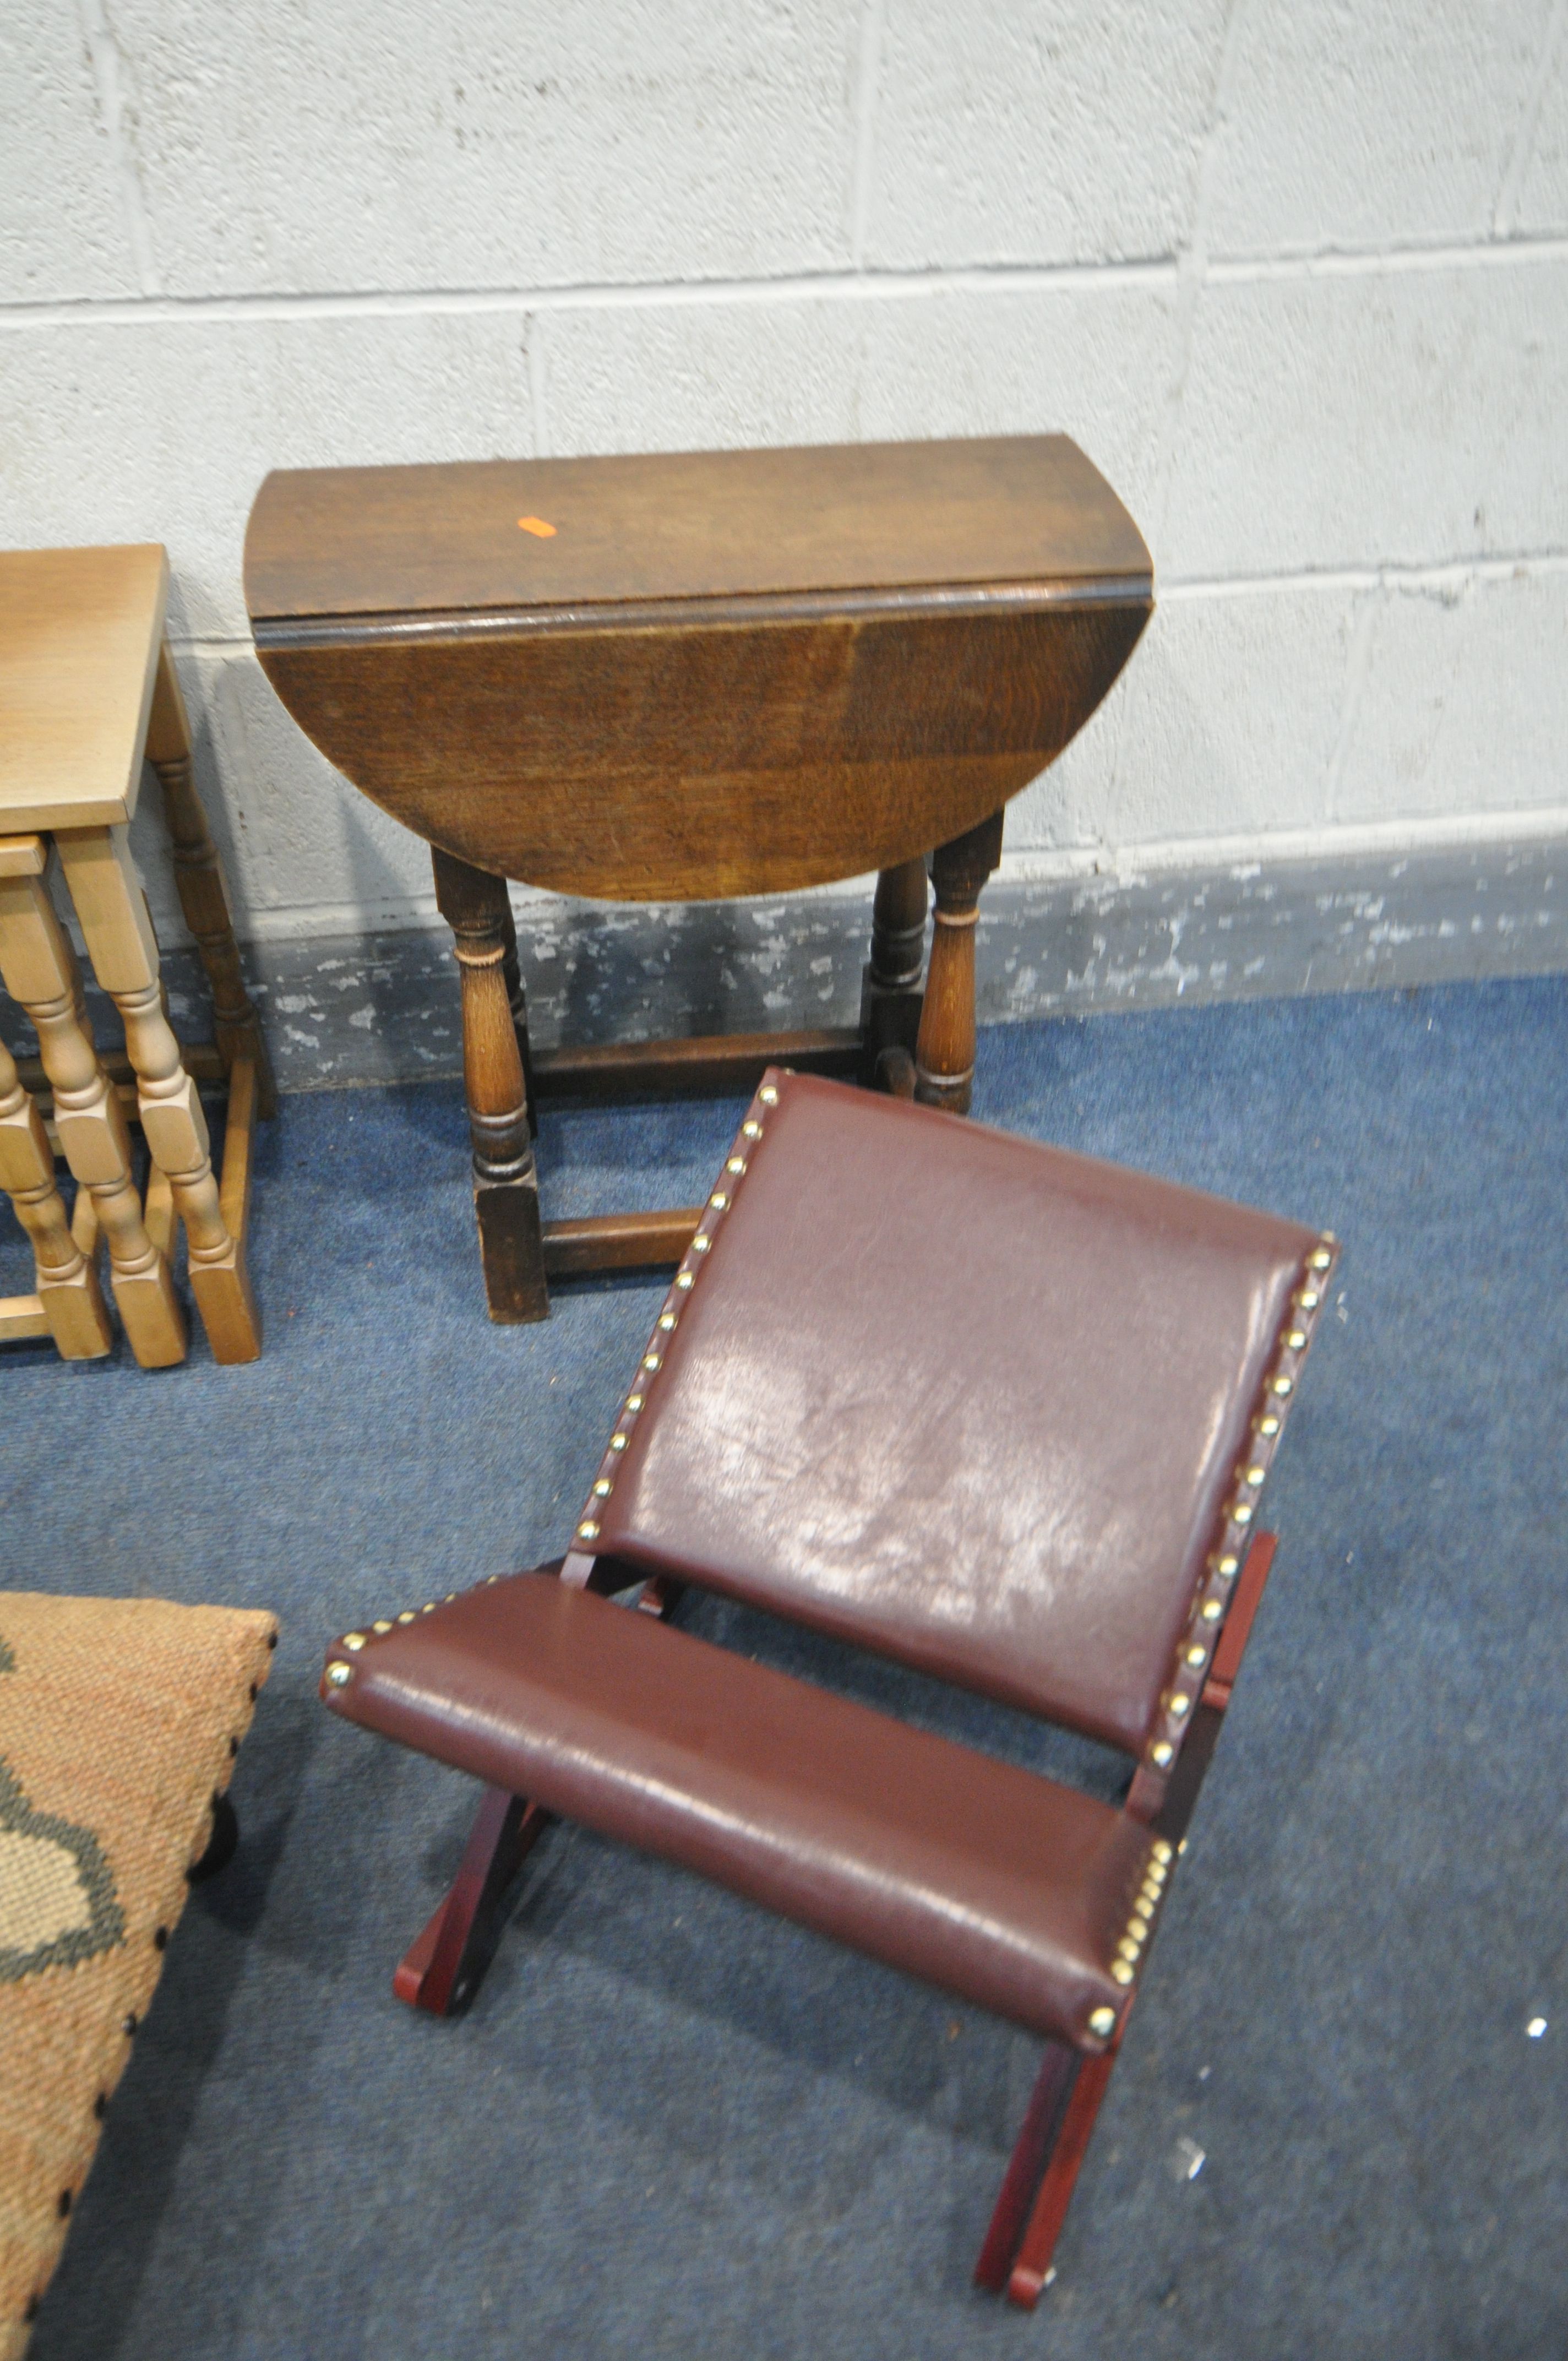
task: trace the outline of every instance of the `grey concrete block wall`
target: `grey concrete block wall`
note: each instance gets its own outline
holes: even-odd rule
[[[171,551],[176,645],[240,916],[279,993],[339,943],[409,936],[410,973],[422,977],[433,906],[422,850],[334,775],[274,703],[250,653],[238,568],[248,502],[269,467],[1034,430],[1071,431],[1122,489],[1155,550],[1162,603],[1143,649],[1080,741],[1012,808],[1003,873],[1018,938],[998,950],[996,1005],[1020,1014],[1056,955],[1027,934],[1097,878],[1096,926],[1133,929],[1095,973],[1152,977],[1134,939],[1151,908],[1277,867],[1288,901],[1320,862],[1329,895],[1372,897],[1391,859],[1455,893],[1457,847],[1532,894],[1568,807],[1568,0],[1404,0],[1351,12],[1331,0],[1157,0],[1108,11],[1070,0],[574,0],[526,12],[491,0],[312,0],[209,9],[161,0],[32,0],[0,30],[0,540],[15,544],[160,538]],[[1432,906],[1414,925],[1478,958],[1468,919]],[[179,935],[152,828],[138,829],[161,921]],[[1557,930],[1521,908],[1519,932],[1555,960]],[[1290,981],[1266,959],[1234,963],[1248,989]]]

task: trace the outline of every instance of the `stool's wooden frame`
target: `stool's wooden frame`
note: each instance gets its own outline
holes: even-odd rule
[[[974,2271],[975,2284],[1030,2310],[1055,2276],[1052,2259],[1131,2014],[1124,2011],[1115,2038],[1103,2053],[1087,2057],[1061,2041],[1049,2040]],[[441,2016],[457,2013],[473,1998],[495,1948],[509,1887],[551,1817],[532,1802],[497,1787],[485,1789],[456,1880],[394,1971],[393,1993],[406,2004]],[[1277,1547],[1276,1535],[1259,1532],[1245,1560],[1199,1701],[1168,1777],[1136,1773],[1124,1807],[1154,1828],[1179,1856],[1212,1757]],[[654,1616],[667,1613],[681,1595],[681,1585],[658,1576],[644,1583],[637,1606]],[[600,1560],[588,1576],[592,1587],[609,1589],[625,1582],[626,1569]]]

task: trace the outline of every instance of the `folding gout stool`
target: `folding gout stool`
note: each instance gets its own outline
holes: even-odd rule
[[[1045,2278],[1274,1549],[1255,1519],[1337,1254],[1331,1236],[1131,1171],[971,1126],[944,1113],[771,1068],[756,1093],[652,1328],[563,1561],[387,1616],[333,1642],[322,1690],[334,1710],[480,1779],[488,1789],[457,1883],[397,1972],[400,1996],[440,2014],[469,1997],[494,1943],[504,1889],[547,1815],[564,1815],[671,1860],[1044,2036],[1047,2054],[975,2275],[1028,2306]],[[1121,1808],[700,1639],[663,1620],[686,1583],[727,1595],[1124,1750],[1131,1780]]]

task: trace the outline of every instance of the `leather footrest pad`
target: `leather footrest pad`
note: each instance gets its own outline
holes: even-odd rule
[[[334,1660],[353,1664],[348,1683],[322,1692],[338,1713],[479,1778],[697,1872],[777,1911],[1034,2029],[1097,2050],[1087,2019],[1101,2006],[1119,2012],[1128,1994],[1109,1971],[1148,1861],[1152,1839],[1144,1826],[1103,1804],[539,1574],[486,1585]]]

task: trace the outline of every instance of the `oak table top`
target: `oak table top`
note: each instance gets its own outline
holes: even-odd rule
[[[1102,477],[1068,437],[1048,435],[908,444],[281,472],[265,479],[248,523],[245,583],[258,655],[281,700],[339,771],[439,849],[484,871],[562,891],[616,899],[697,899],[795,889],[897,864],[958,836],[995,811],[1060,752],[1116,678],[1152,608],[1152,562],[1135,523]]]

